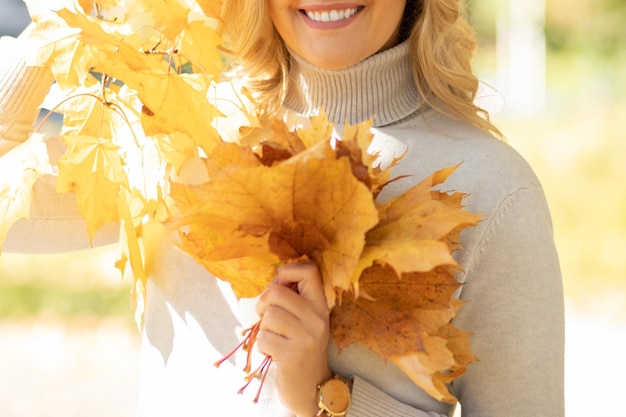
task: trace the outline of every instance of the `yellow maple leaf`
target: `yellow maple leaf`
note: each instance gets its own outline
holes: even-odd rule
[[[126,138],[133,133],[127,131],[120,135],[116,134],[118,130],[129,129],[125,114],[110,105],[110,99],[115,97],[114,93],[106,90],[95,79],[87,86],[83,86],[73,89],[64,91],[65,99],[53,110],[64,115],[61,136],[80,136],[103,137],[111,140],[115,137]],[[102,97],[104,91],[108,97]]]
[[[87,221],[87,229],[91,239],[102,226],[111,222],[118,222],[119,218],[118,207],[118,196],[121,184],[127,183],[126,177],[118,151],[118,147],[109,141],[87,136],[65,136],[64,140],[68,147],[68,152],[58,161],[59,169],[59,176],[57,180],[57,192],[72,192],[76,193],[78,208]]]
[[[30,135],[28,140],[18,145],[0,157],[0,249],[8,231],[14,222],[22,218],[29,218],[33,184],[41,175],[52,174],[52,168],[49,163],[47,149],[43,139],[43,135],[35,133]]]
[[[342,140],[337,143],[339,154],[349,157],[351,161],[354,175],[370,188],[375,198],[389,181],[391,169],[401,157],[395,159],[384,169],[379,166],[378,161],[378,152],[369,153],[369,147],[374,135],[372,129],[373,119],[354,125],[346,124],[342,133]]]
[[[168,135],[164,134],[157,134],[152,136],[159,151],[159,154],[164,156],[165,160],[172,165],[176,172],[180,171],[187,160],[198,157],[198,153],[197,146],[194,141],[185,134],[180,132],[174,132]]]
[[[57,12],[69,26],[81,29],[79,36],[81,44],[86,44],[98,49],[91,49],[92,62],[90,68],[94,71],[103,73],[120,80],[136,91],[144,106],[142,124],[147,135],[179,131],[185,133],[197,143],[205,152],[210,153],[220,136],[210,122],[221,113],[207,100],[208,89],[210,81],[205,75],[179,74],[171,70],[168,61],[164,61],[161,56],[141,52],[134,43],[127,42],[127,34],[108,33],[97,23],[82,15],[64,9]],[[217,45],[204,45],[208,49],[217,48]]]
[[[55,109],[65,114],[62,137],[68,146],[67,154],[59,161],[58,192],[76,192],[79,210],[86,219],[90,237],[107,222],[121,222],[120,256],[116,264],[122,272],[128,262],[137,281],[134,287],[137,300],[150,266],[149,254],[160,234],[158,226],[168,216],[153,216],[151,206],[155,200],[168,211],[162,196],[171,168],[185,176],[185,168],[197,160],[200,153],[208,155],[222,142],[214,126],[214,118],[221,115],[213,103],[220,100],[210,88],[224,66],[218,48],[223,42],[216,30],[220,30],[218,1],[197,3],[186,0],[155,2],[142,0],[90,2],[82,1],[75,5],[71,0],[27,0],[37,27],[30,38],[39,48],[31,61],[40,65],[51,65],[56,79],[67,98]],[[241,100],[243,114],[252,116],[250,105]],[[227,262],[222,262],[221,268],[230,267]]]
[[[327,140],[331,137],[333,130],[333,124],[328,122],[327,116],[322,111],[319,115],[310,117],[310,126],[303,129],[298,129],[298,136],[302,141],[305,148],[310,148],[319,142]]]
[[[161,33],[163,37],[169,40],[175,40],[187,25],[190,11],[189,2],[181,0],[155,1],[151,0],[133,0],[126,7],[138,12],[145,11],[149,15],[152,20],[151,25]]]
[[[43,66],[50,65],[52,71],[55,76],[55,80],[63,89],[72,88],[83,83],[88,76],[92,62],[92,56],[89,47],[81,43],[78,38],[79,30],[68,26],[62,19],[48,9],[42,9],[32,6],[31,2],[28,2],[31,16],[36,25],[28,34],[28,38],[33,47],[33,53],[29,55],[27,61],[30,65]]]
[[[206,100],[206,91],[198,91],[189,84],[188,80],[193,76],[187,75],[168,74],[158,75],[152,73],[149,75],[137,74],[131,77],[127,76],[123,79],[130,83],[138,92],[140,98],[145,106],[142,121],[146,134],[151,135],[161,133],[167,134],[178,131],[187,134],[205,153],[210,154],[221,139],[211,122],[213,118],[219,116],[220,112]]]
[[[223,142],[218,145],[208,159],[204,158],[204,164],[208,172],[209,178],[219,177],[224,171],[235,166],[246,169],[263,166],[262,161],[250,148],[240,146],[236,144]]]
[[[206,15],[207,16],[213,18],[219,18],[221,13],[222,0],[197,0],[196,3],[198,3]]]
[[[227,184],[218,184],[214,187],[200,186],[185,186],[173,182],[171,192],[177,210],[182,213],[182,218],[175,225],[183,225],[181,235],[181,247],[209,271],[221,279],[230,282],[236,297],[253,297],[259,294],[274,278],[276,266],[281,260],[269,251],[266,238],[238,232],[238,219],[222,218],[219,212],[214,213],[210,205],[218,202],[210,199],[222,188],[233,192],[228,186],[220,187]],[[232,210],[226,214],[238,215],[239,210]]]
[[[257,133],[264,130],[261,121],[261,117],[258,113],[258,109],[252,96],[248,89],[229,81],[214,83],[210,86],[207,98],[213,105],[219,109],[222,114],[215,118],[213,122],[223,141],[238,143],[252,148],[261,142]]]
[[[120,229],[119,252],[116,267],[124,274],[126,263],[130,264],[134,281],[131,291],[131,304],[137,324],[141,327],[145,302],[145,291],[147,279],[152,271],[156,261],[155,257],[161,247],[170,241],[165,237],[167,230],[164,224],[169,216],[169,212],[165,203],[162,199],[147,201],[142,193],[135,189],[129,191],[122,188],[119,194],[117,204],[121,225]],[[161,189],[157,193],[161,195]]]
[[[182,34],[182,39],[180,43],[180,53],[189,59],[196,73],[201,73],[206,75],[212,79],[217,79],[224,67],[219,53],[217,47],[223,43],[222,39],[213,29],[209,27],[202,21],[195,21],[190,23]]]

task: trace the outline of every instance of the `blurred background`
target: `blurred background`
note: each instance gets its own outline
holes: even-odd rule
[[[626,0],[532,0],[470,0],[470,17],[478,32],[479,48],[473,65],[484,83],[479,99],[506,136],[509,143],[529,161],[542,181],[552,213],[556,240],[560,255],[566,296],[566,416],[571,417],[626,417],[626,409],[621,398],[626,367],[621,359],[626,347],[626,52]],[[31,256],[3,253],[0,257],[0,417],[77,416],[132,417],[137,389],[139,335],[129,309],[129,280],[123,280],[114,268],[114,248],[106,247],[79,253]],[[17,35],[30,20],[21,0],[0,0],[0,35]]]

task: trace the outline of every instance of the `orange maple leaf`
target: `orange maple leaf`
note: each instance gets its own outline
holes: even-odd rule
[[[368,297],[345,296],[340,304],[333,309],[331,315],[331,331],[340,351],[353,343],[358,343],[368,348],[385,360],[391,360],[425,391],[440,401],[454,402],[455,398],[449,392],[445,384],[465,372],[466,367],[475,359],[469,346],[469,333],[454,328],[450,323],[463,303],[452,296],[460,285],[454,276],[455,267],[439,267],[424,273],[409,273],[399,276],[390,268],[376,265],[367,269],[361,277],[360,288]]]
[[[367,242],[353,277],[353,283],[358,292],[361,273],[375,263],[390,265],[398,275],[409,272],[426,272],[440,265],[456,265],[452,255],[448,236],[465,227],[475,225],[481,217],[462,209],[460,198],[447,197],[445,193],[433,191],[432,187],[441,183],[453,172],[456,166],[436,172],[399,196],[379,206],[379,222],[367,235]]]
[[[449,393],[445,384],[464,372],[467,365],[475,359],[469,346],[469,333],[453,328],[450,323],[463,303],[453,296],[460,285],[454,275],[460,269],[450,253],[457,245],[458,235],[463,228],[476,224],[481,216],[462,210],[462,194],[434,191],[431,187],[442,183],[457,167],[452,167],[437,172],[397,197],[380,206],[378,224],[367,233],[367,242],[353,277],[356,297],[350,294],[332,311],[331,330],[340,350],[357,341],[386,360],[392,360],[418,385],[436,399],[452,403],[456,399]]]
[[[306,257],[319,265],[325,281],[324,286],[329,305],[333,305],[336,293],[350,289],[352,272],[365,242],[365,234],[377,221],[377,213],[370,191],[352,175],[350,160],[338,157],[327,141],[320,142],[305,151],[270,166],[261,165],[245,167],[232,165],[213,170],[210,181],[203,185],[192,187],[173,184],[172,195],[182,214],[181,224],[188,225],[188,231],[182,235],[183,246],[200,257],[199,261],[220,278],[230,282],[236,294],[259,295],[254,291],[263,289],[273,278],[274,269],[251,294],[248,282],[240,282],[240,274],[237,270],[227,276],[213,270],[212,262],[223,262],[227,259],[246,259],[246,265],[269,261],[269,253],[274,255],[274,268],[278,263]],[[237,145],[230,145],[233,151]]]

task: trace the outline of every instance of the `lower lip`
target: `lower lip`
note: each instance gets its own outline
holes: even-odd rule
[[[332,22],[326,22],[316,21],[309,18],[304,11],[300,12],[303,20],[310,28],[322,30],[326,30],[337,29],[345,27],[349,25],[358,18],[362,10],[359,9],[358,11],[347,19],[342,19],[338,21]]]

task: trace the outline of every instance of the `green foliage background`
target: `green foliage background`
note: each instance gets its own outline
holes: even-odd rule
[[[602,309],[609,305],[615,310],[609,313],[616,317],[626,317],[626,239],[626,80],[626,0],[546,0],[545,15],[547,105],[545,111],[529,120],[495,116],[495,121],[502,128],[509,142],[525,156],[536,171],[544,187],[552,213],[556,240],[560,255],[566,294],[569,299],[582,306]],[[497,64],[495,49],[497,16],[508,0],[470,0],[471,18],[478,32],[479,47],[474,64],[479,76],[490,76]]]

